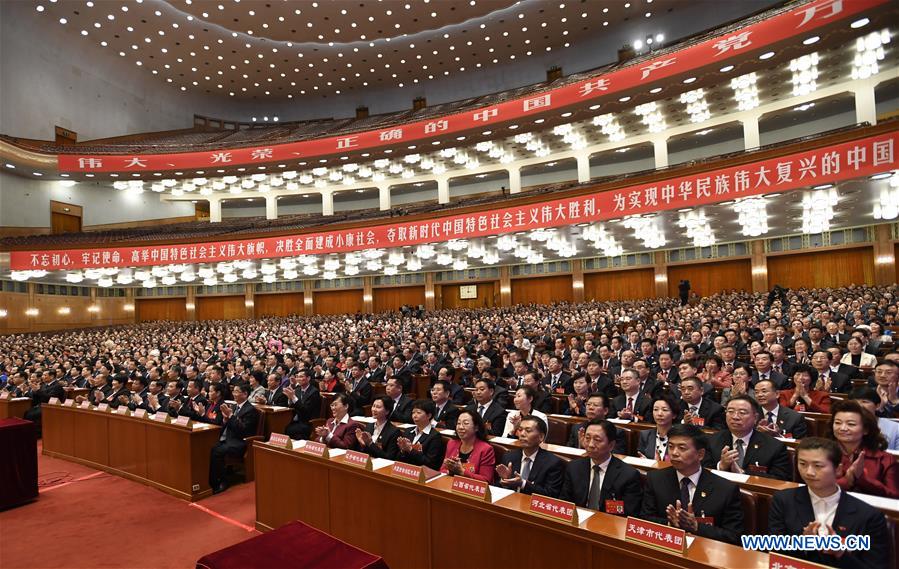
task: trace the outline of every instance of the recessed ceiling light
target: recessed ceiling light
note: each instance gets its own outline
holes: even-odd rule
[[[567,118],[571,116],[573,114],[570,112],[564,112],[566,113],[562,113],[561,116],[563,118]]]
[[[690,77],[683,80],[683,83],[688,84],[695,82],[696,78],[694,77]]]
[[[811,45],[818,42],[821,38],[818,36],[813,36],[804,40],[803,43],[805,45]]]
[[[771,51],[764,53],[758,57],[761,60],[766,60],[771,58],[775,55],[775,51]]]
[[[5,167],[11,169],[15,169],[15,166],[13,164],[7,163],[6,162]]]
[[[622,102],[626,102],[630,100],[632,98],[629,96],[626,96],[619,98],[619,101]]]
[[[589,110],[595,110],[599,109],[601,105],[599,104],[594,104],[596,105],[591,105],[589,108]]]
[[[661,91],[663,89],[660,87],[656,87],[648,91],[652,94],[655,94]]]
[[[885,173],[881,173],[871,176],[870,180],[877,180],[884,179],[888,178],[892,176],[892,172],[883,172]]]
[[[862,27],[866,25],[870,22],[869,18],[865,17],[855,21],[851,23],[850,28],[855,29]]]
[[[727,66],[720,68],[720,70],[718,71],[725,73],[730,71],[734,69],[734,66],[732,65],[727,65]]]

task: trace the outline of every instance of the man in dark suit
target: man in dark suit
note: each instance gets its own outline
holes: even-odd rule
[[[866,535],[870,537],[870,549],[866,551],[790,551],[785,554],[819,564],[836,567],[858,569],[869,569],[877,567],[890,567],[895,561],[895,552],[891,552],[892,537],[884,515],[880,510],[841,490],[837,483],[838,473],[842,458],[842,450],[835,441],[814,437],[801,440],[797,448],[797,469],[806,486],[780,491],[774,494],[769,512],[768,534],[792,536],[803,535]]]
[[[614,398],[611,402],[609,415],[614,418],[632,421],[652,421],[651,411],[652,405],[652,399],[647,395],[639,395],[640,383],[637,372],[631,368],[621,370],[620,377],[620,387],[623,393]]]
[[[787,389],[792,387],[792,383],[785,375],[775,372],[772,368],[772,358],[770,353],[762,351],[757,353],[753,360],[756,369],[752,373],[752,378],[750,382],[753,388],[759,380],[766,379],[771,379],[775,384],[778,389]]]
[[[848,378],[848,382],[851,390],[851,382],[852,378],[860,377],[860,373],[857,367],[847,364],[841,362],[842,354],[842,349],[838,346],[832,346],[826,350],[831,354],[830,367],[832,373],[835,373]],[[836,386],[838,381],[834,380],[832,382],[832,391]]]
[[[288,386],[283,389],[287,406],[293,407],[294,412],[291,422],[285,427],[285,432],[290,438],[295,440],[308,439],[312,433],[311,420],[321,417],[321,397],[318,388],[313,385],[309,373],[305,370],[300,370],[293,376],[297,382],[295,387]]]
[[[393,411],[389,416],[389,420],[404,423],[410,423],[412,420],[411,416],[413,400],[404,394],[400,379],[396,377],[392,377],[386,381],[385,394],[394,401]]]
[[[820,390],[829,393],[847,393],[852,389],[852,384],[850,376],[835,372],[831,369],[832,355],[829,350],[816,350],[811,356],[811,364],[818,374],[818,382],[812,387],[816,390]]]
[[[781,442],[755,428],[762,414],[758,402],[746,395],[740,395],[731,398],[727,403],[726,410],[727,429],[714,434],[710,440],[711,452],[706,454],[704,466],[741,474],[748,474],[789,481],[792,479],[792,470],[786,446]]]
[[[775,437],[784,437],[799,439],[805,437],[808,432],[804,417],[795,411],[779,404],[778,399],[779,393],[771,380],[757,382],[755,389],[756,399],[761,407],[762,417],[757,426],[760,431]]]
[[[159,405],[155,411],[168,413],[172,417],[177,417],[179,409],[184,403],[186,399],[183,395],[181,386],[177,380],[169,380],[166,386],[166,397],[164,403],[160,398]]]
[[[191,420],[200,421],[203,419],[203,412],[208,406],[208,401],[201,393],[202,385],[202,381],[197,378],[188,380],[186,389],[187,391],[187,397],[182,405],[178,405],[178,416],[188,416]]]
[[[548,372],[544,380],[546,384],[547,388],[550,393],[571,393],[572,385],[571,376],[563,370],[562,358],[558,356],[552,356],[549,361]]]
[[[24,419],[31,421],[35,423],[39,434],[41,429],[41,412],[42,405],[49,403],[50,399],[56,397],[60,403],[64,402],[66,398],[66,393],[60,381],[55,376],[48,372],[44,372],[41,378],[42,382],[40,388],[31,392],[32,406],[24,415]]]
[[[581,441],[581,435],[584,427],[591,421],[597,419],[602,420],[606,419],[608,411],[608,399],[603,393],[593,393],[589,395],[585,405],[585,412],[588,422],[581,423],[573,427],[570,434],[567,446],[574,448],[582,448]],[[613,453],[618,454],[627,454],[627,437],[625,431],[616,427],[616,431],[615,444],[613,449]]]
[[[436,423],[438,428],[455,430],[456,423],[459,414],[459,410],[450,398],[450,383],[445,380],[437,380],[431,390],[431,396],[432,400],[435,404],[435,414],[433,418]]]
[[[370,383],[383,383],[385,379],[385,370],[380,367],[378,359],[373,356],[368,359],[368,366],[363,377]]]
[[[640,517],[658,523],[680,528],[700,536],[738,545],[741,536],[745,531],[739,486],[702,468],[702,461],[708,451],[708,441],[700,428],[694,425],[679,424],[672,426],[668,433],[668,454],[672,467],[648,472]]]
[[[412,376],[413,374],[409,364],[408,366],[403,357],[398,355],[393,358],[393,364],[388,377],[394,377],[400,380],[403,392],[412,392]]]
[[[547,435],[547,425],[541,418],[527,415],[522,417],[518,427],[519,439],[524,446],[506,453],[496,468],[500,485],[525,494],[538,494],[554,498],[561,494],[564,470],[564,463],[560,458],[549,452],[540,448]]]
[[[713,429],[720,430],[725,428],[725,419],[723,407],[713,401],[702,396],[703,389],[702,382],[697,378],[692,377],[681,380],[680,384],[682,416],[680,422]]]
[[[268,374],[266,379],[267,383],[267,388],[263,397],[257,397],[255,403],[273,406],[288,406],[288,398],[284,392],[280,375],[276,373]],[[252,375],[263,375],[263,372],[253,371]],[[256,381],[259,381],[258,376]]]
[[[595,420],[586,425],[583,439],[584,447],[587,452],[588,457],[570,461],[566,468],[561,496],[562,500],[573,502],[578,506],[585,507],[615,515],[632,516],[639,514],[642,497],[642,486],[639,471],[612,455],[615,439],[615,425],[605,420]]]
[[[426,466],[434,470],[439,470],[444,458],[445,446],[442,436],[431,424],[435,408],[433,401],[421,399],[413,402],[412,422],[416,425],[405,430],[397,440],[399,450],[398,461],[415,465]]]
[[[363,415],[363,407],[371,404],[373,396],[372,386],[364,377],[364,370],[363,365],[356,363],[351,370],[351,377],[344,381],[344,387],[352,402],[352,415]]]
[[[484,419],[487,429],[487,433],[496,436],[501,436],[505,424],[507,412],[499,403],[494,400],[495,385],[492,380],[478,379],[475,384],[474,396],[474,400],[466,409],[478,414]]]
[[[240,384],[232,388],[232,393],[236,404],[233,408],[229,405],[222,405],[223,428],[219,441],[211,450],[209,480],[214,493],[220,493],[227,489],[227,483],[225,479],[225,460],[226,456],[243,457],[247,445],[244,439],[249,436],[255,435],[260,417],[259,413],[248,400],[250,389],[249,384]]]
[[[110,408],[115,409],[122,403],[121,397],[127,399],[130,393],[130,390],[128,386],[127,376],[124,374],[117,374],[112,377],[110,392],[99,402],[107,404]]]

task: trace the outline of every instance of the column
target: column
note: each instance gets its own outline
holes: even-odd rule
[[[303,280],[304,315],[309,316],[314,315],[314,295],[313,280]]]
[[[891,229],[890,224],[880,224],[875,227],[874,256],[874,277],[876,285],[887,285],[896,282],[896,262],[894,248],[891,238]]]
[[[444,204],[449,203],[450,199],[449,194],[449,178],[437,178],[438,194],[438,204]]]
[[[669,166],[668,155],[667,139],[663,137],[653,139],[654,154],[655,168],[663,168]]]
[[[428,311],[432,311],[436,309],[435,293],[434,274],[433,272],[425,272],[425,309]]]
[[[856,121],[858,123],[868,122],[873,125],[877,123],[877,114],[876,109],[874,83],[871,81],[867,81],[855,88],[855,99]]]
[[[87,308],[88,312],[88,318],[92,325],[96,325],[96,321],[101,319],[102,317],[99,310],[99,305],[97,301],[97,288],[91,287],[89,292],[90,296],[90,303]]]
[[[583,273],[584,261],[581,259],[576,259],[571,261],[572,265],[572,277],[573,301],[576,303],[584,302],[585,297],[584,286],[584,271]]]
[[[516,194],[521,192],[521,172],[520,167],[514,167],[508,169],[509,179],[509,186],[510,194]]]
[[[374,313],[373,304],[373,277],[369,276],[365,276],[363,279],[363,312],[370,313]]]
[[[123,311],[130,314],[129,323],[136,323],[136,310],[134,294],[134,288],[128,287],[130,288],[125,288],[125,295],[123,307]]]
[[[668,287],[667,262],[664,251],[658,251],[654,253],[654,278],[655,296],[659,298],[666,298],[669,296]]]
[[[247,283],[245,286],[245,316],[247,319],[251,319],[255,317],[255,284],[251,283]]]
[[[507,266],[500,266],[500,307],[508,307],[512,305],[512,297],[510,273],[510,268]]]
[[[769,289],[768,280],[767,259],[765,249],[765,240],[754,240],[750,242],[752,292],[767,292]]]
[[[590,171],[589,154],[576,154],[578,183],[588,182],[591,178]]]
[[[210,214],[210,222],[214,223],[222,221],[222,205],[220,199],[208,199]]]
[[[390,210],[391,204],[390,188],[387,184],[383,186],[378,186],[379,196],[379,209],[382,211]]]
[[[185,301],[186,315],[186,320],[191,321],[197,320],[196,311],[196,286],[186,286],[187,294]]]
[[[333,193],[330,191],[322,191],[322,216],[330,216],[334,215],[334,204]]]
[[[278,201],[277,203],[278,196],[269,195],[265,197],[266,213],[266,219],[277,219],[278,215]]]
[[[758,115],[753,115],[745,118],[741,121],[743,126],[744,140],[744,149],[748,150],[757,148],[761,146],[760,142],[759,125],[759,119]]]

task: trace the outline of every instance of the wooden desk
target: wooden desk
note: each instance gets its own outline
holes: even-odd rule
[[[65,388],[66,394],[67,399],[71,398],[73,399],[79,396],[87,396],[90,390],[88,388],[67,387]]]
[[[221,427],[203,424],[196,429],[113,413],[54,405],[42,405],[43,451],[45,455],[66,459],[143,483],[185,500],[196,501],[211,495],[212,491],[208,483],[210,450],[221,434]]]
[[[424,374],[412,375],[412,385],[411,394],[414,399],[431,399],[430,392],[430,376]]]
[[[267,532],[297,518],[352,544],[383,557],[392,569],[511,567],[577,567],[606,568],[631,566],[640,568],[715,567],[768,569],[768,555],[698,537],[684,556],[665,553],[624,540],[625,519],[601,513],[596,513],[577,528],[527,513],[529,496],[514,493],[491,505],[451,493],[451,478],[443,477],[426,484],[411,483],[389,476],[390,467],[372,473],[343,463],[342,457],[325,460],[255,441],[256,497],[256,528]],[[495,530],[510,538],[498,543]],[[391,520],[406,520],[399,529]]]
[[[286,426],[290,423],[294,412],[291,408],[254,404],[254,407],[261,413],[264,424],[264,436],[267,440],[271,433],[285,433]]]
[[[11,418],[24,418],[24,414],[31,408],[32,404],[31,398],[26,397],[21,398],[0,399],[0,419]]]

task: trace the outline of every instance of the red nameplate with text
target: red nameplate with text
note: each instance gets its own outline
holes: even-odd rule
[[[85,401],[82,401],[79,407],[82,409],[89,409],[90,407],[90,402],[87,400],[83,400]]]
[[[372,462],[369,454],[356,451],[348,450],[344,456],[344,462],[348,463],[354,466],[360,467],[368,470],[372,470]]]
[[[483,481],[473,479],[460,476],[453,477],[452,491],[456,493],[461,494],[481,500],[489,502],[491,499],[490,495],[489,484]]]
[[[189,425],[190,417],[188,416],[178,416],[173,422],[172,420],[172,424],[180,426],[187,426]]]
[[[394,476],[415,482],[424,483],[425,479],[424,471],[422,466],[417,466],[399,462],[395,462],[393,466],[391,473]]]
[[[578,525],[578,520],[576,508],[574,503],[534,494],[531,498],[529,508],[530,513],[557,520],[572,525]]]
[[[316,456],[324,458],[328,458],[328,448],[326,444],[318,442],[312,441],[308,441],[302,448],[302,452]]]
[[[163,412],[156,412],[151,418],[155,421],[163,422],[167,422],[169,417],[167,413]]]
[[[769,569],[827,569],[827,566],[771,552],[769,555]]]
[[[6,400],[9,399],[10,395],[10,392],[8,391],[2,390],[4,391],[0,391],[0,399]]]
[[[74,407],[76,403],[74,399],[67,399],[64,403],[63,401],[63,406]]]
[[[106,403],[102,403],[98,405],[97,404],[96,410],[101,412],[105,412],[109,410],[109,405]]]
[[[54,405],[58,405],[61,403],[60,402],[59,398],[55,397],[51,397],[48,402],[48,404]]]
[[[627,517],[625,539],[666,551],[681,554],[686,551],[686,534],[685,530],[630,517]]]
[[[137,418],[144,418],[147,416],[147,412],[145,409],[139,408],[134,411],[134,412],[133,416]]]
[[[268,441],[268,444],[276,446],[283,448],[290,448],[291,444],[288,436],[284,434],[272,433]]]

